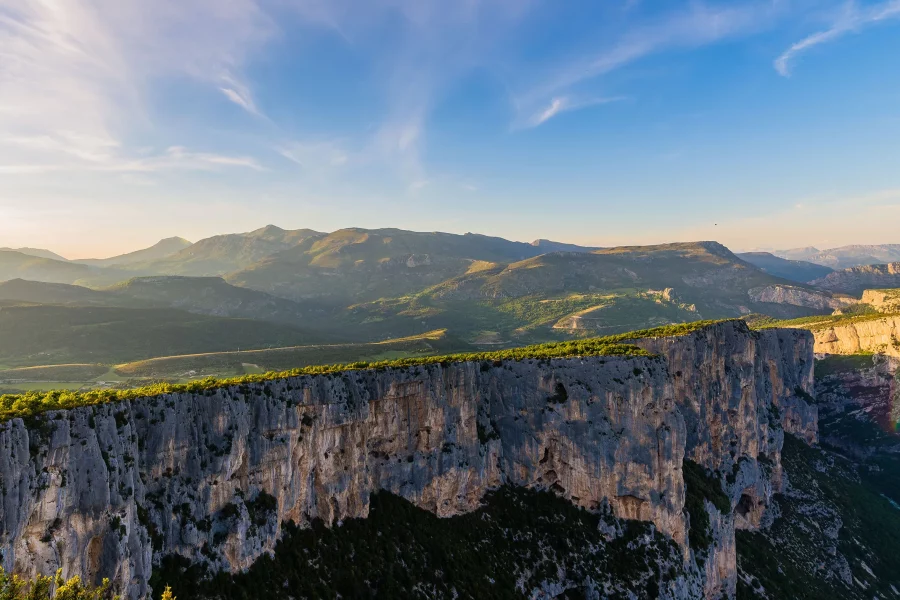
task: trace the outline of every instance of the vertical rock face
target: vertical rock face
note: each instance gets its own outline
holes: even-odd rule
[[[900,358],[900,317],[892,316],[887,316],[882,318],[858,321],[815,330],[815,352],[823,354],[845,354],[876,353]]]
[[[318,517],[329,523],[367,515],[370,493],[387,490],[443,517],[474,510],[488,489],[507,484],[549,489],[588,510],[608,504],[619,517],[649,521],[681,545],[689,559],[682,464],[685,456],[726,475],[734,513],[715,520],[715,547],[706,569],[706,595],[734,594],[734,527],[756,527],[772,492],[780,483],[780,452],[784,429],[815,440],[816,410],[805,402],[812,387],[812,337],[802,331],[751,332],[741,323],[724,323],[681,337],[638,341],[659,357],[603,357],[452,364],[298,377],[195,394],[178,394],[52,413],[29,426],[17,419],[0,425],[0,546],[4,568],[27,574],[62,571],[95,580],[107,576],[130,598],[146,597],[154,559],[173,552],[226,571],[243,569],[275,546],[283,522],[306,523]]]
[[[757,529],[774,492],[781,488],[781,451],[786,431],[814,443],[817,436],[817,408],[808,402],[814,389],[813,337],[808,332],[796,330],[768,330],[751,334],[743,325],[729,323],[708,328],[682,338],[661,338],[638,340],[635,344],[664,357],[670,368],[675,391],[674,399],[687,424],[686,457],[714,471],[725,474],[725,487],[734,508],[734,515],[714,519],[715,544],[707,567],[706,590],[708,598],[732,593],[736,586],[735,570],[723,568],[723,564],[734,565],[735,548],[734,529]]]
[[[864,290],[860,303],[869,305],[879,312],[888,313],[894,313],[900,311],[900,290],[896,289],[883,289],[879,290]]]

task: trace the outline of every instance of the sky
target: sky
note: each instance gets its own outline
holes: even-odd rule
[[[422,231],[477,232],[525,241],[541,238],[601,246],[715,239],[735,249],[839,246],[852,243],[900,243],[900,0],[690,0],[0,0],[0,246],[49,248],[70,258],[109,256],[176,235],[195,240],[219,233],[251,230],[271,223],[287,228],[397,227]]]

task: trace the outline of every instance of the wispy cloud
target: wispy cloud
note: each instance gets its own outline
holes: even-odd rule
[[[63,2],[0,0],[0,133],[0,164],[6,173],[39,173],[68,170],[113,171],[153,165],[127,142],[139,131],[154,131],[156,114],[148,97],[158,93],[157,81],[188,77],[209,85],[211,92],[217,89],[250,113],[260,114],[249,88],[231,73],[239,72],[251,52],[271,37],[275,28],[255,0],[70,0]],[[218,154],[175,157],[160,154],[155,162],[159,166],[192,164],[200,168],[232,165],[227,161],[211,162]],[[169,143],[181,143],[179,131],[173,131]],[[239,160],[233,166],[247,167],[246,161]]]
[[[900,18],[900,0],[892,0],[872,6],[861,7],[855,2],[849,2],[831,27],[825,30],[813,34],[794,44],[775,60],[774,65],[779,74],[786,77],[791,74],[791,64],[798,55],[814,47],[837,39],[851,33],[858,33],[868,26],[894,18]]]
[[[565,112],[575,111],[594,106],[625,100],[624,96],[604,98],[578,99],[574,99],[568,96],[554,97],[548,106],[535,114],[529,118],[525,125],[527,127],[536,127]]]
[[[277,152],[290,161],[306,169],[315,170],[339,168],[346,165],[349,159],[349,153],[340,140],[301,142],[295,141],[275,147]]]
[[[156,173],[168,171],[212,171],[227,168],[243,168],[259,171],[266,170],[256,159],[246,156],[232,156],[213,153],[193,152],[178,146],[174,146],[159,154],[133,159],[117,157],[107,157],[102,160],[93,160],[89,162],[73,161],[49,161],[41,163],[32,163],[14,162],[6,164],[0,162],[0,174],[19,175],[44,174],[58,172],[131,173]]]
[[[249,113],[256,116],[263,116],[257,107],[252,94],[248,86],[230,76],[225,76],[222,80],[223,85],[219,89],[230,101],[242,108]]]
[[[592,55],[560,64],[543,82],[514,97],[514,103],[520,113],[520,122],[539,124],[566,110],[570,90],[649,56],[666,50],[698,48],[760,31],[769,27],[785,13],[785,4],[781,2],[734,2],[723,6],[711,5],[701,2],[691,2],[687,7],[669,11],[651,21],[637,22],[599,49]],[[580,108],[591,105],[573,102],[567,106]],[[597,36],[607,40],[611,36]]]

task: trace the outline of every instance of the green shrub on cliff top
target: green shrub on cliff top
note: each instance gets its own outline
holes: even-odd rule
[[[837,315],[820,315],[788,320],[775,320],[771,319],[754,321],[751,325],[754,329],[791,328],[807,329],[812,331],[876,320],[900,316],[900,313],[857,312],[852,310],[851,312]]]
[[[15,418],[29,418],[45,412],[175,393],[200,393],[215,389],[307,375],[317,375],[369,369],[380,370],[437,364],[449,365],[453,363],[518,361],[530,359],[544,360],[585,356],[651,356],[648,352],[628,342],[635,339],[653,337],[668,337],[684,335],[723,321],[699,321],[693,323],[679,324],[599,338],[550,343],[488,352],[455,354],[440,356],[412,357],[392,360],[303,367],[287,371],[246,375],[241,377],[225,379],[208,378],[183,384],[160,383],[155,385],[123,390],[108,389],[85,391],[60,390],[0,396],[0,422]]]

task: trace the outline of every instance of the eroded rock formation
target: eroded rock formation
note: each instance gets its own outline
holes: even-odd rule
[[[780,485],[780,454],[784,430],[813,441],[816,436],[816,409],[805,401],[812,390],[813,340],[809,332],[794,330],[749,331],[742,322],[727,322],[676,338],[643,339],[635,342],[659,356],[634,358],[608,357],[461,363],[291,378],[194,394],[176,394],[52,413],[27,425],[19,418],[0,425],[0,544],[3,567],[25,574],[62,572],[94,580],[108,576],[128,598],[145,598],[154,561],[167,554],[179,554],[217,569],[241,570],[275,546],[283,522],[307,523],[317,517],[329,523],[367,515],[371,492],[386,489],[444,517],[473,510],[490,488],[508,484],[549,489],[589,510],[609,505],[618,517],[649,521],[683,548],[685,560],[691,563],[682,464],[686,457],[723,474],[733,511],[721,516],[712,508],[714,541],[701,583],[707,597],[732,596],[735,590],[734,527],[757,528],[772,494]]]
[[[815,340],[815,352],[819,354],[847,354],[874,353],[883,354],[889,356],[900,357],[900,317],[888,316],[882,318],[854,321],[829,327],[818,328],[814,330]]]
[[[751,300],[757,302],[791,305],[819,310],[832,310],[844,308],[858,302],[854,298],[835,296],[830,293],[784,285],[773,285],[764,287],[751,289],[748,293]]]
[[[864,290],[860,303],[869,305],[877,311],[884,313],[895,313],[900,312],[900,289],[884,289],[880,290]]]
[[[867,288],[893,288],[900,287],[900,262],[884,264],[876,264],[854,267],[832,273],[820,279],[810,282],[814,285],[823,289],[839,292],[852,293],[860,293]]]

